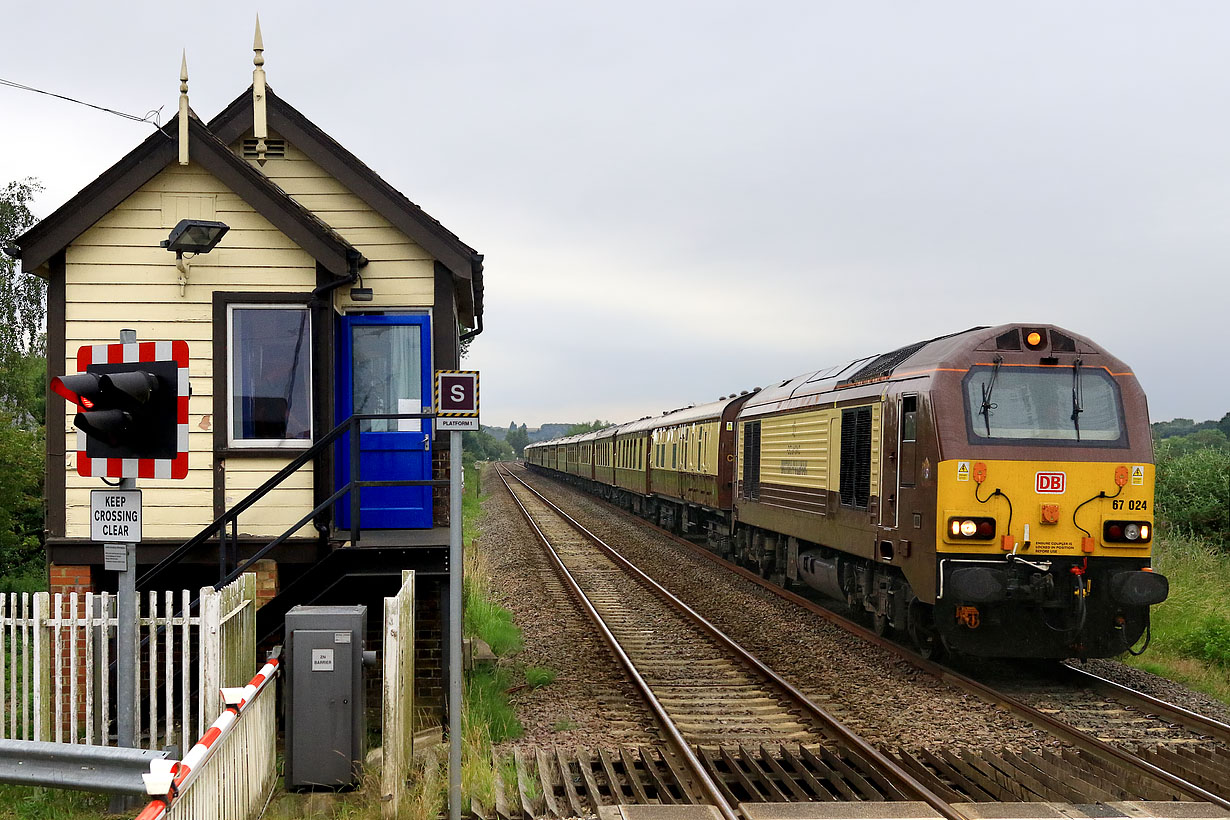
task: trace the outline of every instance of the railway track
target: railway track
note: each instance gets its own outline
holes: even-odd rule
[[[643,573],[589,531],[505,469],[499,475],[525,517],[554,558],[559,571],[648,702],[668,744],[662,758],[676,776],[682,802],[712,804],[728,820],[734,820],[738,797],[720,780],[712,778],[701,757],[721,756],[723,748],[749,742],[819,742],[817,759],[829,771],[835,792],[851,791],[851,781],[865,788],[863,799],[922,801],[948,820],[965,820],[965,816],[898,764],[858,736]]]
[[[1051,689],[1020,687],[1013,691],[988,685],[952,669],[934,664],[825,608],[778,587],[666,531],[638,519],[641,523],[691,550],[897,654],[930,673],[989,702],[999,705],[1050,732],[1067,746],[1056,758],[1022,762],[1028,772],[1017,769],[1020,782],[1035,784],[1026,789],[1036,794],[1054,792],[1045,799],[1081,799],[1090,802],[1127,798],[1113,786],[1125,786],[1143,799],[1204,801],[1224,811],[1230,810],[1230,727],[1066,665],[1051,671]],[[949,798],[977,800],[1006,798],[987,788],[986,771],[927,753],[916,755],[898,749],[896,759],[912,771]],[[1098,695],[1076,705],[1067,693],[1075,688]],[[1064,789],[1051,789],[1066,777],[1069,794],[1059,798]]]

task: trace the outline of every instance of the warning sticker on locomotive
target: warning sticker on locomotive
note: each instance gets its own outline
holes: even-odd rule
[[[967,482],[970,477],[970,462],[966,461],[959,461],[957,467],[957,481]]]
[[[1142,486],[1144,483],[1144,467],[1136,464],[1132,469],[1131,479],[1134,486]]]
[[[1065,492],[1066,480],[1066,473],[1062,472],[1038,472],[1036,475],[1036,492],[1040,494],[1062,494]]]

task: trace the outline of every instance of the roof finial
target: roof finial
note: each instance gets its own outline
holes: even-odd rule
[[[253,92],[253,134],[257,141],[256,150],[258,164],[262,166],[266,163],[267,138],[266,89],[266,79],[263,67],[265,61],[263,55],[264,50],[259,19],[257,14],[253,49],[254,53]]]
[[[178,123],[179,149],[179,165],[189,165],[189,130],[188,126],[189,112],[188,87],[188,75],[186,61],[186,48],[182,56],[180,79],[180,89]]]

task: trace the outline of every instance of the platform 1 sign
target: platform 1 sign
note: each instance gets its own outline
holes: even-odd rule
[[[479,418],[479,398],[478,383],[479,373],[475,371],[442,371],[436,371],[436,428],[440,431],[475,431],[480,429]]]
[[[91,490],[90,499],[91,540],[98,543],[140,543],[142,539],[142,502],[140,490],[111,490]]]

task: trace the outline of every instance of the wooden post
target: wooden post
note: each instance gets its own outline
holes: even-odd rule
[[[37,592],[34,596],[33,627],[34,649],[34,667],[33,682],[35,709],[34,716],[33,739],[43,741],[50,741],[50,713],[51,673],[49,661],[51,648],[48,626],[50,602],[49,592]]]
[[[221,684],[221,667],[222,663],[220,622],[221,618],[220,594],[211,587],[203,587],[200,592],[200,625],[199,629],[201,666],[199,696],[200,707],[198,725],[202,727],[209,727],[221,713],[222,708],[218,694]]]

